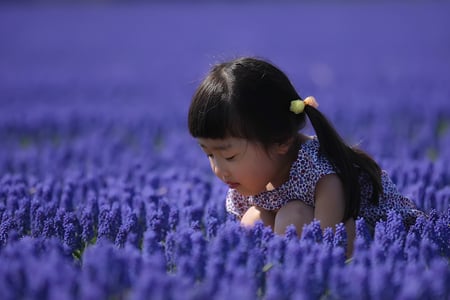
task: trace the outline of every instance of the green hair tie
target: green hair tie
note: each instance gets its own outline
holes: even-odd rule
[[[305,107],[305,105],[304,101],[303,101],[299,99],[291,101],[290,107],[290,111],[291,111],[296,114],[299,114],[303,112]]]

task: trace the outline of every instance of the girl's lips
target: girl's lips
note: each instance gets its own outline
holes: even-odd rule
[[[233,182],[226,182],[226,183],[230,188],[234,189],[239,186],[239,183]]]

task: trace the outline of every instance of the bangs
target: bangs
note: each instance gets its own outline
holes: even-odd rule
[[[202,83],[194,94],[189,110],[188,117],[188,125],[190,133],[193,137],[200,138],[222,139],[229,136],[238,137],[244,137],[241,126],[240,118],[238,113],[234,107],[232,99],[230,84],[226,74],[222,71],[220,64]]]
[[[224,138],[230,134],[230,130],[229,130],[231,118],[231,109],[229,104],[221,99],[214,99],[210,98],[201,100],[197,99],[199,101],[193,101],[189,111],[189,118],[188,122],[190,134],[194,137],[218,139]]]

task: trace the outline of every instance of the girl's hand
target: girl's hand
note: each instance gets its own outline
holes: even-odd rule
[[[263,222],[265,226],[269,226],[272,230],[274,227],[275,217],[276,211],[269,211],[262,208],[255,206],[251,206],[246,212],[241,219],[241,224],[247,227],[255,226],[254,225],[256,222],[261,221]]]

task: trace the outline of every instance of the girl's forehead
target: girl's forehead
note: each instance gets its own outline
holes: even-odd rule
[[[225,150],[239,147],[244,146],[247,144],[247,140],[241,138],[227,137],[228,138],[219,139],[201,138],[197,138],[197,140],[200,146],[205,149],[216,150]]]

